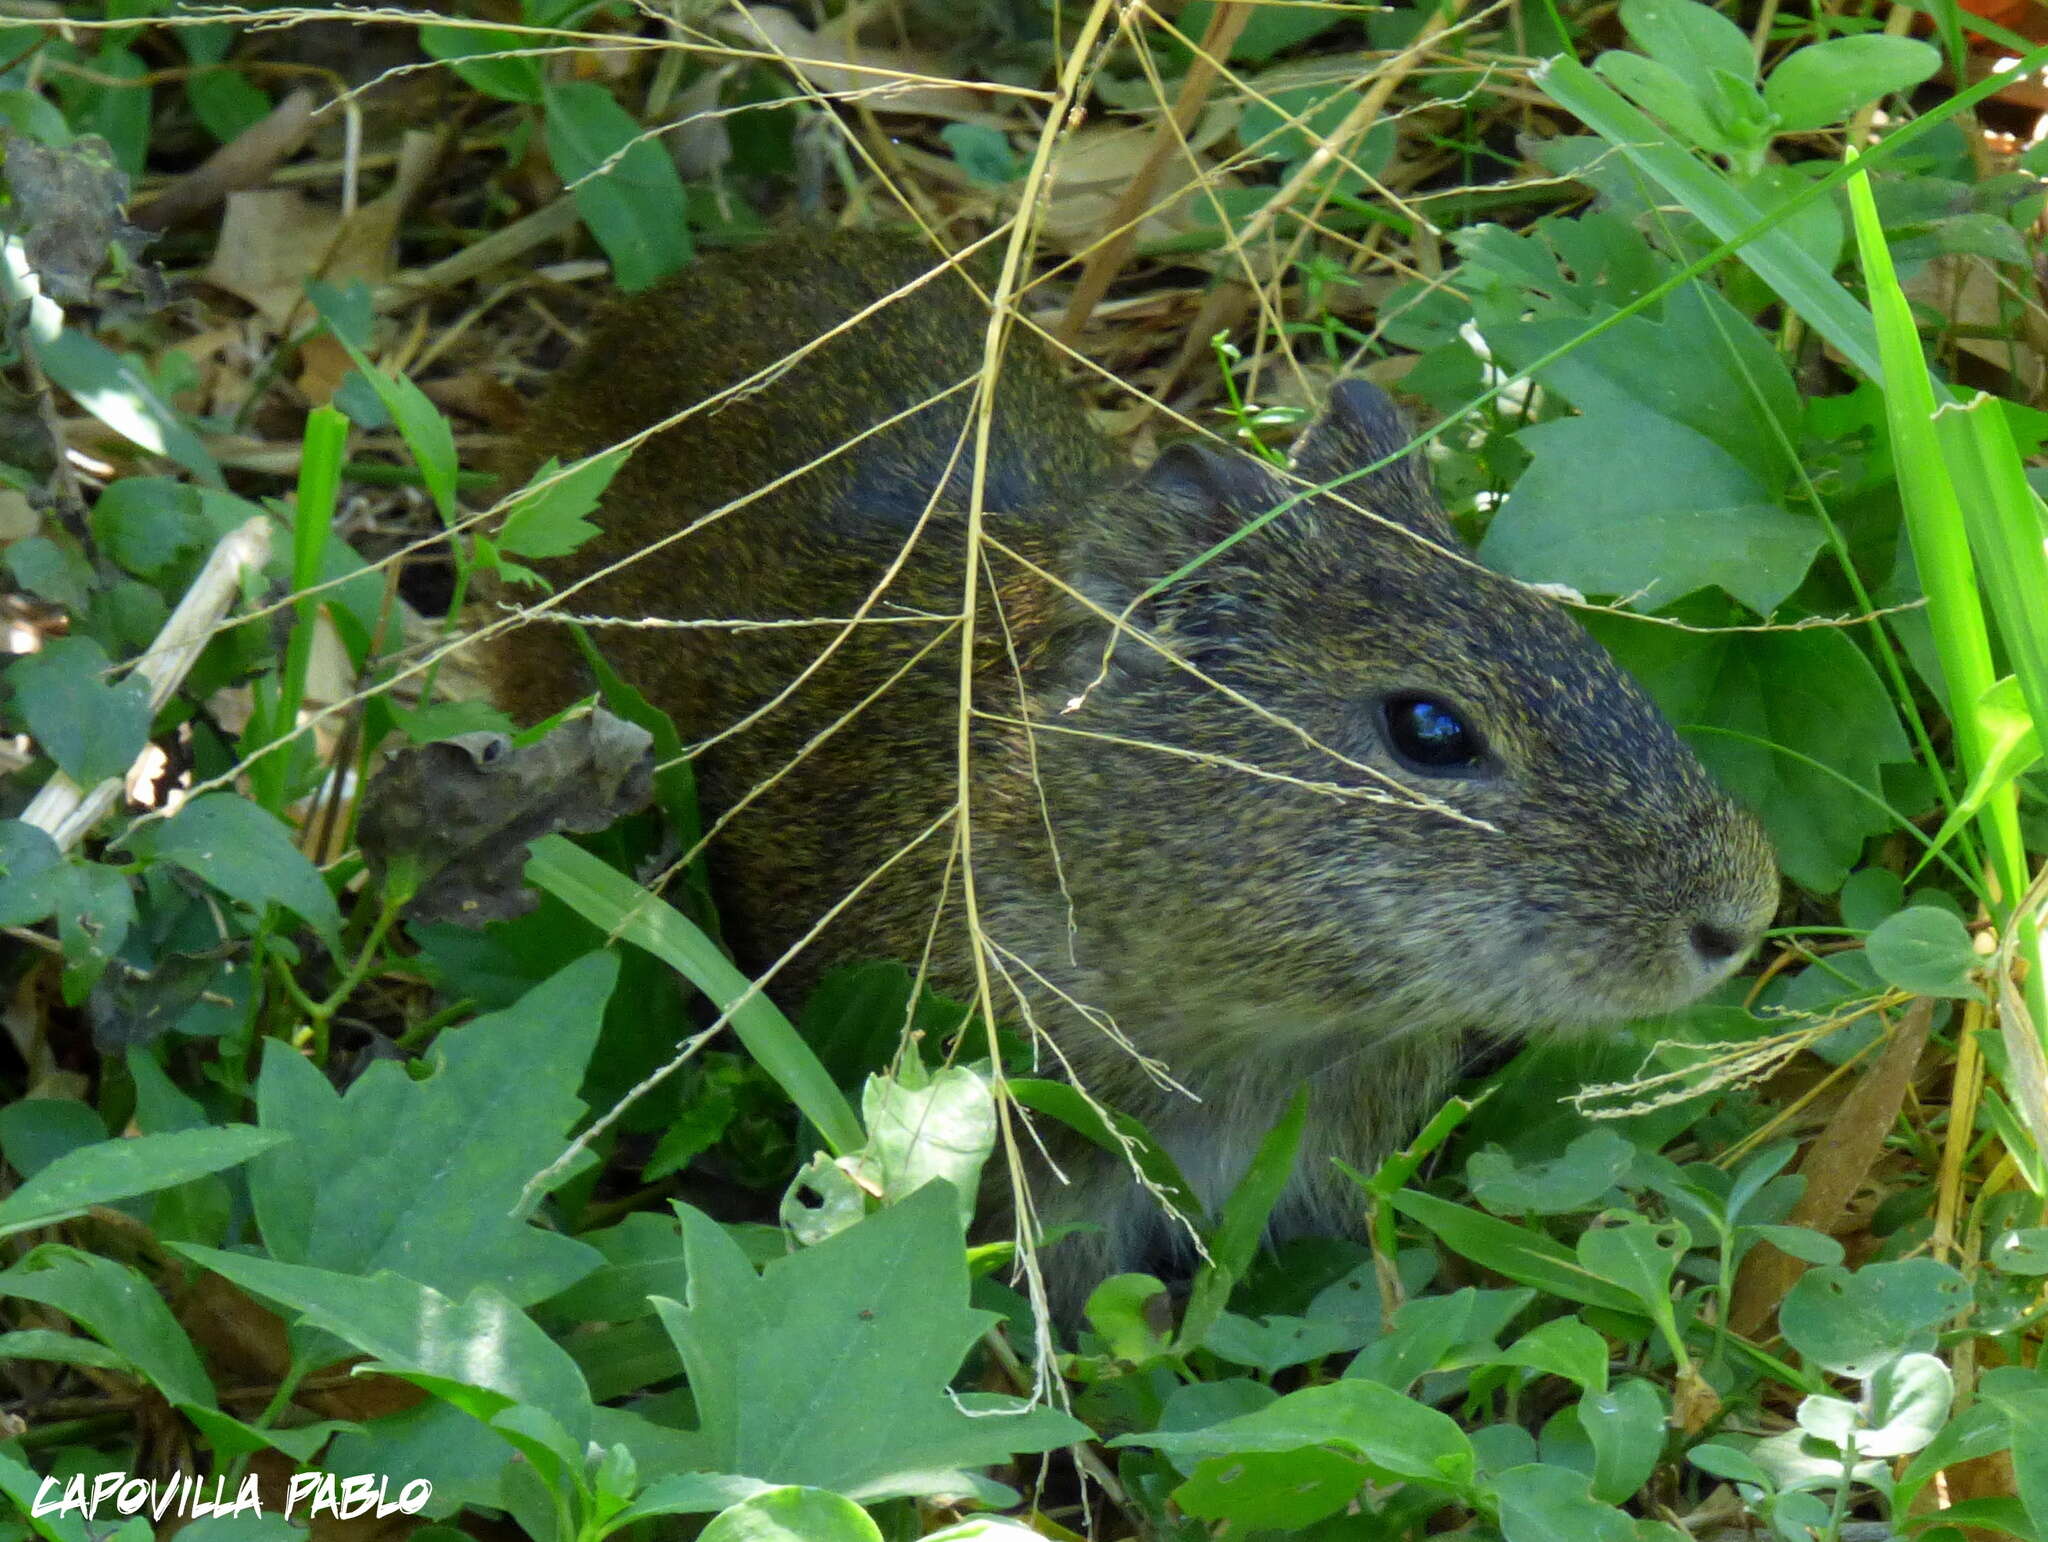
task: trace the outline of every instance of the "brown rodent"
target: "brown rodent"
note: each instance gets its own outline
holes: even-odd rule
[[[1012,333],[998,389],[986,484],[987,532],[1072,590],[987,545],[978,612],[969,802],[974,890],[1000,1011],[1029,1013],[1098,1098],[1143,1120],[1213,1207],[1299,1085],[1312,1089],[1301,1160],[1273,1221],[1277,1234],[1354,1228],[1359,1196],[1330,1159],[1370,1166],[1435,1106],[1473,1042],[1649,1014],[1686,1003],[1728,976],[1762,934],[1778,888],[1760,826],[1719,792],[1642,692],[1558,606],[1464,558],[1413,457],[1295,504],[1138,608],[1103,669],[1110,612],[1294,494],[1380,462],[1408,439],[1377,389],[1345,382],[1294,448],[1290,476],[1247,456],[1181,446],[1134,475],[1093,428],[1037,337]],[[643,443],[603,499],[601,536],[545,570],[564,585],[701,525],[566,599],[568,613],[696,619],[852,618],[901,557],[883,597],[787,699],[695,760],[707,819],[770,783],[709,848],[727,936],[744,968],[764,970],[888,862],[771,987],[791,1000],[834,961],[930,956],[939,983],[966,994],[976,975],[953,850],[961,658],[957,631],[910,664],[961,609],[972,386],[851,445],[861,432],[979,374],[988,312],[970,281],[944,270],[785,370]],[[907,237],[784,235],[757,249],[710,258],[614,308],[534,410],[525,465],[594,453],[755,375],[935,268],[937,254]],[[605,630],[595,635],[611,661],[698,743],[750,717],[814,664],[840,628]],[[1101,1225],[1045,1255],[1066,1309],[1106,1272],[1155,1264],[1176,1236],[1119,1158],[1061,1145],[1066,1185],[1039,1184],[1040,1216]],[[563,628],[528,625],[495,655],[503,703],[532,718],[592,688]],[[718,514],[819,456],[809,473]],[[1373,773],[1457,811],[1432,813]],[[902,556],[936,489],[936,511]]]

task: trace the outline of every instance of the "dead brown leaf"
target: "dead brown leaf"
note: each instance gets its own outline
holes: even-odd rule
[[[1869,1067],[1807,1150],[1797,1170],[1807,1180],[1805,1191],[1786,1221],[1833,1235],[1852,1199],[1867,1178],[1898,1116],[1930,1030],[1934,1002],[1922,997],[1910,1005],[1875,1063]],[[1749,1337],[1761,1330],[1808,1265],[1766,1243],[1759,1243],[1745,1258],[1739,1270],[1730,1312],[1733,1331]]]

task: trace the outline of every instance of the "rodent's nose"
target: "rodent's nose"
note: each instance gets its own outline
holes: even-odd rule
[[[1695,923],[1689,933],[1690,946],[1704,967],[1718,969],[1745,952],[1757,942],[1757,934],[1753,931],[1724,925],[1714,921],[1701,920]]]

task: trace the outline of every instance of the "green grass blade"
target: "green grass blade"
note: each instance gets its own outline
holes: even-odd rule
[[[1974,779],[1991,758],[1994,739],[1978,712],[1996,680],[1987,618],[1983,609],[1955,472],[1977,472],[1974,456],[1960,452],[1953,466],[1943,441],[1969,431],[1946,406],[1937,420],[1937,405],[1947,400],[1929,375],[1909,303],[1898,283],[1867,178],[1857,174],[1848,182],[1853,224],[1883,360],[1886,410],[1906,524],[1944,677],[1949,712],[1966,778]],[[1989,796],[1979,820],[2008,905],[2024,890],[2025,858],[2019,832],[2015,791],[2010,786]]]
[[[606,932],[615,932],[670,965],[697,986],[729,1020],[746,1049],[816,1127],[836,1156],[859,1150],[866,1142],[857,1115],[818,1059],[783,1013],[742,974],[701,930],[678,911],[602,861],[557,834],[534,840],[525,876]]]

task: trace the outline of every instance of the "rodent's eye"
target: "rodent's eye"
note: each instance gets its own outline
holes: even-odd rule
[[[1452,773],[1473,769],[1484,756],[1484,741],[1459,710],[1438,697],[1416,693],[1402,693],[1387,697],[1381,707],[1386,740],[1395,755],[1413,769],[1428,773]]]

